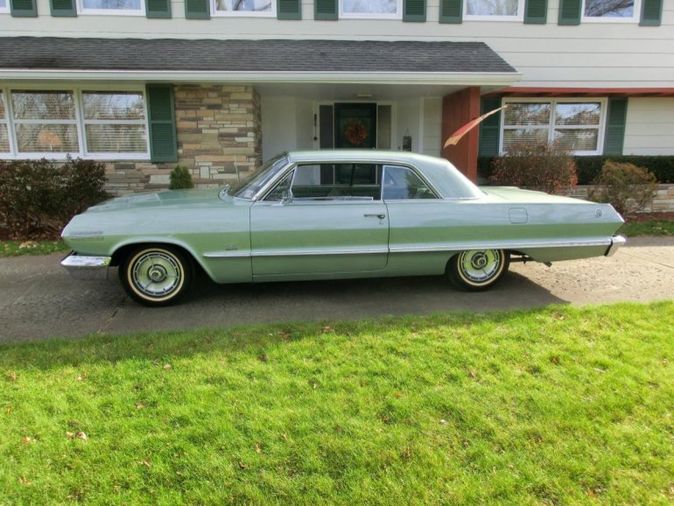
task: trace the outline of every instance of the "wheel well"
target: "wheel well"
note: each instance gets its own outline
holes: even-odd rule
[[[203,269],[190,252],[185,248],[178,245],[167,243],[154,243],[138,243],[130,244],[120,247],[112,254],[111,265],[114,266],[120,266],[124,259],[130,255],[132,251],[142,247],[168,247],[176,250],[182,253],[186,258],[190,260],[195,269]]]

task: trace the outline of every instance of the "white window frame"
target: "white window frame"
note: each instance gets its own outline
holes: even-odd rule
[[[468,0],[463,0],[463,21],[491,21],[504,22],[502,21],[521,22],[524,20],[524,0],[517,0],[518,3],[517,8],[517,14],[509,16],[497,15],[468,15],[467,4]]]
[[[550,118],[547,126],[541,125],[507,125],[507,129],[524,128],[546,128],[548,131],[548,142],[554,142],[554,129],[570,129],[574,130],[583,129],[598,129],[597,144],[597,150],[576,150],[571,153],[576,156],[586,156],[601,155],[603,151],[606,122],[607,106],[608,99],[605,97],[507,97],[502,99],[502,106],[512,103],[549,103],[551,107],[550,114]],[[555,122],[556,118],[556,105],[562,103],[595,103],[598,101],[601,105],[599,125],[566,125],[556,126]],[[500,118],[499,145],[499,152],[501,156],[505,154],[504,144],[505,118],[505,113],[501,113]]]
[[[629,18],[628,17],[598,16],[586,16],[585,14],[586,0],[582,0],[581,5],[581,23],[624,23],[626,24],[639,23],[641,15],[641,0],[634,0],[633,16]]]
[[[95,9],[85,8],[83,5],[83,0],[77,0],[77,13],[83,15],[101,15],[124,16],[146,16],[145,0],[140,0],[140,5],[139,9]]]
[[[88,87],[84,87],[78,91],[78,101],[80,104],[82,133],[84,150],[84,155],[88,157],[102,158],[127,159],[141,159],[144,157],[149,157],[150,151],[149,129],[147,109],[147,102],[144,89],[128,90],[130,89],[117,89],[113,90],[107,89],[97,89]],[[84,106],[83,95],[88,92],[106,92],[110,93],[129,92],[140,93],[142,97],[144,118],[140,120],[100,120],[86,119],[84,115]],[[99,152],[89,151],[86,141],[86,125],[124,125],[145,126],[146,141],[146,152],[126,152],[122,153],[110,152]],[[122,157],[117,156],[122,154]]]
[[[339,19],[376,19],[399,20],[403,19],[403,0],[396,0],[396,14],[378,13],[350,13],[344,11],[344,0],[339,0]]]
[[[0,89],[0,94],[4,94],[6,107],[6,117],[9,128],[9,136],[10,152],[0,152],[0,159],[38,159],[45,158],[55,160],[63,160],[69,157],[80,157],[85,159],[105,161],[128,160],[147,161],[151,160],[147,99],[144,86],[123,85],[111,87],[107,85],[89,85],[81,87],[74,87],[66,84],[60,86],[56,84],[46,85],[34,84],[26,85],[13,83],[4,88]],[[14,119],[11,98],[12,90],[41,92],[39,91],[61,91],[74,93],[75,102],[75,120],[18,120],[19,124],[23,123],[44,124],[50,123],[55,124],[76,124],[79,147],[79,152],[39,152],[19,153],[15,126],[18,121]],[[128,91],[135,92],[142,94],[143,100],[145,120],[86,120],[87,124],[101,123],[108,124],[127,122],[131,124],[141,124],[145,127],[146,141],[146,152],[126,152],[122,153],[108,152],[90,152],[86,146],[85,123],[84,117],[82,93],[91,91],[108,92],[112,93]]]
[[[211,14],[212,17],[252,17],[273,18],[277,18],[277,6],[278,0],[271,0],[271,9],[268,11],[226,11],[217,9],[217,0],[210,0]]]

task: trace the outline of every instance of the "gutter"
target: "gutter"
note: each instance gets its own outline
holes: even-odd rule
[[[126,70],[44,69],[17,68],[19,69],[0,69],[0,80],[52,80],[107,81],[203,82],[298,83],[335,83],[354,84],[423,85],[508,86],[521,80],[522,74],[515,72],[342,72],[241,72],[219,71]]]

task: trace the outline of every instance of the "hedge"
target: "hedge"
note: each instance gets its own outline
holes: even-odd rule
[[[595,179],[600,175],[602,167],[607,160],[623,163],[631,163],[637,166],[646,168],[654,174],[659,183],[674,183],[674,156],[576,156],[575,159],[577,166],[578,185],[583,185],[592,184]],[[482,179],[487,180],[492,172],[492,160],[497,157],[480,157],[478,160],[478,176]]]
[[[58,238],[60,231],[74,215],[110,196],[103,190],[106,183],[104,165],[90,160],[68,159],[62,163],[43,159],[33,160],[0,161],[0,227],[5,228],[3,235],[8,235],[10,239],[53,239]]]

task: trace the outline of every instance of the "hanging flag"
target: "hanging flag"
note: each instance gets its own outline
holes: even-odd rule
[[[505,105],[501,107],[488,112],[470,121],[452,133],[445,143],[443,147],[444,148],[455,145],[471,130],[478,125],[485,119],[490,116],[508,107]]]

